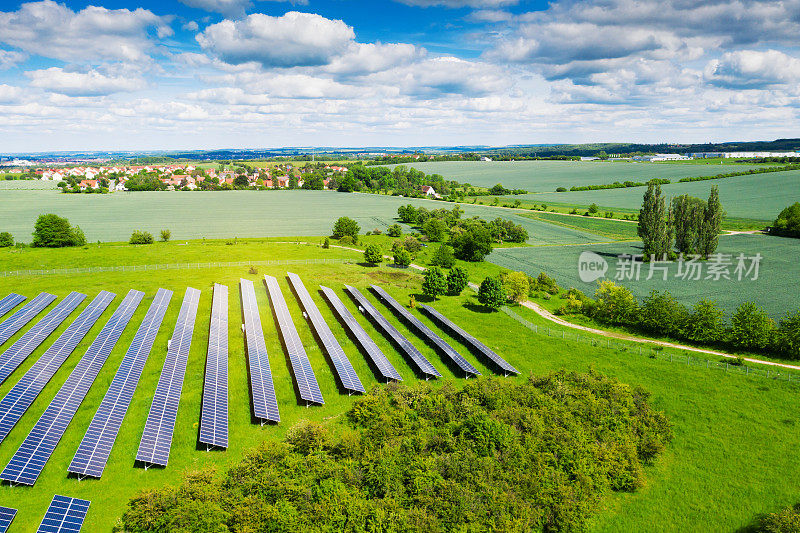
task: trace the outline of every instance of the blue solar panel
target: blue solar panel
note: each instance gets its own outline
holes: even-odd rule
[[[6,314],[26,299],[25,296],[14,293],[10,293],[9,295],[0,300],[0,318]]]
[[[200,294],[199,290],[189,287],[186,292],[154,396],[137,453],[136,459],[142,463],[167,466],[184,377],[189,353]]]
[[[323,397],[309,360],[298,334],[279,286],[276,278],[264,275],[272,304],[290,360],[300,396],[305,401],[324,405]]]
[[[253,282],[246,279],[240,279],[240,286],[247,353],[249,365],[251,389],[254,415],[263,421],[279,422],[280,419],[271,370],[265,343]]]
[[[363,328],[332,289],[325,287],[320,287],[329,303],[378,370],[384,379],[390,380],[403,381],[399,373],[389,361],[374,341],[369,336]]]
[[[516,369],[484,344],[471,335],[433,308],[422,304],[421,309],[436,322],[445,329],[450,331],[456,337],[466,344],[473,352],[486,358],[507,375],[508,373],[519,374]]]
[[[296,274],[288,273],[290,281],[312,325],[332,362],[344,389],[353,392],[365,393],[364,387],[354,368],[330,329],[300,278]]]
[[[16,333],[56,299],[56,296],[46,293],[40,293],[39,295],[0,324],[0,346],[7,341]]]
[[[26,332],[0,356],[0,383],[4,382],[11,374],[67,317],[87,297],[81,293],[73,292],[52,309],[49,313]]]
[[[29,434],[0,475],[0,479],[15,483],[33,485],[44,467],[98,374],[128,323],[144,295],[142,292],[131,290],[93,342]]]
[[[422,353],[417,350],[409,340],[404,336],[371,304],[357,288],[345,285],[346,290],[360,307],[373,321],[378,328],[382,330],[385,335],[392,340],[395,344],[415,365],[422,374],[427,377],[441,377],[441,375]]]
[[[0,402],[0,442],[2,442],[52,377],[86,335],[114,298],[115,294],[102,290],[99,295],[84,309],[76,319],[29,369]]]
[[[120,365],[111,384],[91,422],[67,471],[80,475],[100,478],[103,471],[128,408],[172,296],[172,291],[159,289]]]
[[[83,524],[91,502],[86,500],[55,495],[36,533],[75,533],[79,532]]]
[[[478,370],[437,334],[390,296],[385,290],[378,286],[372,285],[372,289],[380,299],[413,329],[428,342],[434,346],[439,352],[446,356],[467,375],[482,375]]]
[[[0,533],[6,533],[16,515],[17,511],[16,509],[5,507],[0,506]]]
[[[214,284],[211,317],[210,321],[208,347],[202,404],[199,442],[209,445],[227,448],[228,444],[228,289],[226,285]]]

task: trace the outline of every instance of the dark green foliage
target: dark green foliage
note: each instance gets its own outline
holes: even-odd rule
[[[523,226],[515,224],[512,221],[498,218],[497,218],[488,224],[488,228],[495,242],[513,242],[520,243],[525,242],[528,238],[528,232]]]
[[[249,182],[247,177],[243,175],[239,175],[234,178],[233,182],[233,186],[237,188],[246,188],[249,186]]]
[[[359,223],[348,217],[340,217],[335,223],[332,232],[332,237],[339,239],[345,236],[351,236],[355,241],[360,230]]]
[[[785,236],[800,237],[800,202],[795,202],[794,204],[782,210],[774,222],[770,229],[770,233]]]
[[[155,176],[138,175],[130,177],[125,183],[125,188],[131,191],[153,191],[166,190],[168,186]]]
[[[402,244],[405,248],[408,251],[412,254],[419,252],[422,248],[422,244],[420,242],[416,237],[412,236],[407,236],[402,242]]]
[[[779,324],[777,334],[777,344],[780,351],[784,354],[792,358],[800,358],[800,310],[787,315]]]
[[[311,175],[304,179],[303,183],[302,188],[308,190],[324,190],[324,178],[319,175]]]
[[[189,474],[180,487],[146,491],[129,501],[121,526],[129,532],[157,531],[254,532],[341,531],[345,532],[488,531],[585,531],[604,496],[611,491],[634,491],[644,483],[644,465],[652,461],[672,438],[667,417],[651,408],[646,392],[595,373],[577,374],[564,371],[525,381],[484,378],[469,381],[461,388],[424,384],[379,386],[355,402],[336,430],[316,423],[302,423],[291,429],[283,443],[264,442],[217,480],[210,474]]]
[[[168,229],[162,229],[160,233],[160,238],[162,242],[167,242],[170,240],[171,236],[171,231]]]
[[[54,248],[58,247],[81,246],[86,243],[84,234],[79,227],[72,227],[66,218],[59,217],[54,214],[39,215],[34,228],[32,246],[37,247],[49,247]]]
[[[148,232],[139,230],[135,230],[131,235],[129,240],[129,244],[139,245],[144,244],[152,244],[154,241],[152,234]]]
[[[553,295],[557,294],[561,291],[554,278],[543,272],[540,272],[537,278],[529,280],[529,285],[531,292],[541,291]]]
[[[352,171],[348,171],[344,177],[340,180],[337,190],[340,192],[352,192],[358,190],[358,183],[352,173]]]
[[[422,233],[427,237],[429,241],[438,242],[442,241],[445,237],[448,229],[444,221],[437,218],[430,218],[422,225]]]
[[[325,249],[329,249],[330,247],[330,240],[328,237],[324,237],[326,238],[323,240],[322,248]]]
[[[681,304],[667,291],[660,293],[654,290],[643,301],[639,309],[639,326],[645,331],[652,334],[678,337],[682,335],[686,323],[689,317],[689,311]]]
[[[383,250],[379,245],[375,244],[370,244],[366,246],[364,253],[364,258],[366,262],[374,265],[383,262]]]
[[[589,206],[588,211],[589,213],[594,214],[598,213],[599,209],[599,208],[596,203],[593,203]]]
[[[753,526],[745,530],[751,533],[800,533],[800,504],[796,504],[778,512],[766,514],[758,518]]]
[[[12,235],[8,232],[2,232],[0,235],[0,248],[9,247],[14,246],[14,240]]]
[[[411,255],[406,249],[401,247],[394,251],[394,265],[405,267],[411,264]]]
[[[425,271],[422,286],[422,290],[425,295],[433,298],[446,293],[448,288],[446,275],[437,267],[434,266],[429,268]]]
[[[478,293],[478,301],[483,305],[491,309],[497,309],[505,304],[506,296],[501,282],[499,279],[492,277],[487,277],[481,282]]]
[[[595,293],[595,305],[593,309],[594,316],[600,320],[611,324],[620,325],[624,325],[635,323],[638,309],[636,300],[630,291],[625,287],[616,284],[610,280],[606,280],[601,282],[599,287]]]
[[[673,199],[671,206],[671,217],[673,225],[675,241],[675,246],[679,252],[686,254],[700,254],[701,248],[700,240],[706,209],[706,201],[684,194]]]
[[[447,294],[453,296],[460,295],[463,290],[468,286],[468,273],[463,267],[455,267],[447,274]]]
[[[402,229],[400,225],[398,224],[394,224],[388,227],[386,232],[388,236],[396,238],[401,236],[402,234]]]
[[[444,268],[452,268],[456,261],[452,247],[446,244],[441,244],[436,251],[430,260],[430,264]]]
[[[492,250],[491,235],[485,226],[478,224],[471,224],[454,233],[451,235],[450,244],[453,247],[454,253],[457,258],[465,261],[476,262],[482,261]]]
[[[699,236],[699,243],[700,253],[703,257],[707,257],[715,251],[718,245],[718,238],[721,227],[722,220],[725,214],[720,202],[718,189],[718,185],[712,185],[710,195],[705,207],[703,221]]]
[[[763,309],[750,302],[745,302],[738,306],[731,318],[731,322],[729,340],[734,347],[757,351],[765,350],[772,345],[776,331],[775,325],[772,319],[767,316]]]
[[[702,300],[695,305],[691,314],[687,322],[685,333],[688,339],[696,342],[705,343],[712,343],[720,341],[724,327],[723,322],[724,311],[718,308],[715,302],[707,300]]]
[[[671,251],[671,236],[666,213],[665,200],[662,194],[660,185],[651,181],[644,195],[642,208],[639,213],[638,234],[643,243],[643,254],[646,259],[655,256],[659,260]]]
[[[492,195],[502,196],[511,194],[512,191],[502,186],[503,185],[499,183],[489,189],[489,193]]]

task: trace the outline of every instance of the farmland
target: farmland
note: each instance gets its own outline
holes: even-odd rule
[[[92,296],[103,288],[118,293],[117,304],[129,287],[145,291],[146,297],[34,487],[2,487],[0,504],[20,509],[16,528],[27,531],[36,525],[53,493],[64,493],[93,501],[84,531],[108,531],[122,512],[128,498],[141,489],[177,483],[182,473],[204,467],[226,468],[260,440],[277,441],[295,423],[304,418],[332,424],[352,400],[338,393],[331,369],[307,325],[284,277],[287,270],[299,273],[366,386],[380,386],[361,355],[315,289],[322,283],[341,293],[342,284],[349,283],[362,288],[371,283],[381,284],[402,302],[419,291],[420,275],[388,267],[368,268],[358,265],[301,265],[260,267],[258,276],[247,272],[247,267],[0,278],[0,293],[15,290],[29,296],[46,289],[62,297],[73,288]],[[647,470],[648,482],[638,493],[610,496],[592,528],[596,531],[645,531],[655,523],[667,524],[674,530],[696,529],[699,523],[709,530],[734,530],[747,524],[756,513],[771,511],[793,502],[793,487],[784,481],[800,474],[800,467],[792,456],[800,440],[793,426],[796,389],[789,383],[726,374],[700,367],[680,365],[620,351],[535,334],[503,313],[485,313],[469,293],[459,297],[444,297],[434,305],[476,335],[524,373],[542,374],[561,368],[582,371],[592,368],[651,391],[655,407],[664,410],[674,424],[675,439],[662,458]],[[99,481],[68,478],[65,470],[134,333],[158,287],[170,288],[175,294],[103,477]],[[361,259],[359,254],[341,250],[249,240],[228,246],[224,241],[156,244],[145,249],[126,245],[90,245],[84,249],[0,251],[2,263],[13,269],[35,264],[67,266],[79,258],[84,265],[96,265],[230,260]],[[203,290],[168,468],[144,470],[134,467],[133,459],[183,294],[187,285]],[[231,291],[229,317],[230,357],[230,449],[208,452],[196,446],[212,287],[215,281],[229,285]],[[236,284],[241,276],[257,282],[257,297],[282,418],[277,427],[251,424],[247,375]],[[306,409],[297,405],[287,364],[264,289],[259,280],[262,274],[277,275],[322,389],[327,404]],[[87,348],[87,341],[81,344],[0,447],[0,462],[6,463]],[[409,383],[415,379],[412,370],[366,319],[358,319]],[[461,383],[426,345],[415,339],[415,343],[445,376],[443,382]],[[41,347],[0,388],[3,395],[42,352]],[[115,308],[113,303],[87,338],[92,339]],[[412,340],[417,338],[387,312],[392,323]],[[468,358],[484,375],[492,372],[470,354]],[[524,309],[516,310],[530,321],[543,324],[541,319]],[[469,354],[464,346],[447,337],[460,353]],[[355,306],[344,296],[345,303],[357,317]]]

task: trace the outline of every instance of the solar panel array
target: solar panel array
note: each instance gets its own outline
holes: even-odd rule
[[[56,299],[56,296],[48,293],[40,293],[40,294],[6,320],[0,324],[0,345],[4,344],[9,339],[51,303]]]
[[[386,336],[390,338],[403,353],[410,358],[423,375],[435,377],[441,377],[441,375],[422,353],[417,350],[409,340],[405,337],[370,303],[359,290],[351,286],[345,285],[346,290],[354,300],[382,331]]]
[[[325,404],[309,360],[300,339],[279,286],[276,278],[265,275],[265,279],[270,297],[290,360],[301,399],[318,404]]]
[[[159,289],[120,365],[111,384],[91,422],[67,470],[76,474],[97,477],[101,476],[128,408],[172,296],[172,291]]]
[[[350,312],[338,296],[332,289],[325,287],[321,287],[323,293],[337,314],[356,339],[359,344],[369,357],[384,379],[390,380],[403,381],[399,373],[386,357],[374,341],[372,340],[364,329]]]
[[[49,313],[26,332],[0,356],[0,383],[4,382],[11,374],[67,317],[87,297],[81,293],[73,292],[52,309]]]
[[[443,339],[395,300],[383,289],[375,285],[371,285],[372,289],[384,303],[398,315],[421,336],[436,347],[439,351],[445,355],[463,371],[468,375],[482,375],[479,371],[453,348]]]
[[[106,291],[102,291],[81,313],[76,319],[29,369],[0,402],[0,442],[3,442],[7,435],[41,392],[52,377],[86,335],[114,298],[114,294]]]
[[[175,422],[189,353],[200,294],[199,290],[189,287],[186,292],[154,396],[137,453],[136,459],[142,463],[166,466],[168,462]]]
[[[287,273],[296,293],[318,336],[330,358],[345,390],[362,393],[366,392],[364,387],[355,370],[314,302],[299,276],[292,273]]]
[[[0,506],[0,533],[6,533],[16,515],[17,511],[16,509],[5,507]]]
[[[201,420],[199,438],[199,442],[209,445],[227,448],[228,444],[228,289],[226,285],[214,284],[213,294],[203,395],[202,400]]]
[[[445,329],[450,331],[455,336],[471,348],[474,352],[483,356],[492,362],[505,373],[520,374],[515,368],[480,341],[457,325],[433,308],[423,304],[420,309]]]
[[[111,352],[144,296],[142,292],[131,290],[97,336],[40,418],[0,475],[0,479],[20,484],[33,485],[49,459]]]
[[[5,315],[20,303],[27,299],[25,296],[14,293],[10,293],[10,294],[0,300],[0,317]]]
[[[86,500],[55,495],[52,500],[42,521],[36,533],[74,533],[79,532],[83,524],[91,502]]]
[[[246,279],[240,279],[240,286],[247,353],[249,365],[254,417],[267,421],[279,422],[280,418],[270,365],[266,348],[253,282]]]

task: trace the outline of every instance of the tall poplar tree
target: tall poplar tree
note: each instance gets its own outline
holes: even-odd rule
[[[711,189],[710,195],[704,211],[703,221],[699,235],[699,249],[701,255],[706,258],[714,252],[718,245],[718,236],[720,231],[722,219],[724,218],[725,214],[720,201],[719,196],[718,186],[714,185]]]
[[[643,243],[643,254],[646,260],[653,256],[660,259],[671,251],[672,239],[672,234],[670,226],[667,220],[667,212],[665,200],[662,194],[660,185],[651,181],[643,198],[643,204],[639,214],[638,229],[638,234]]]

